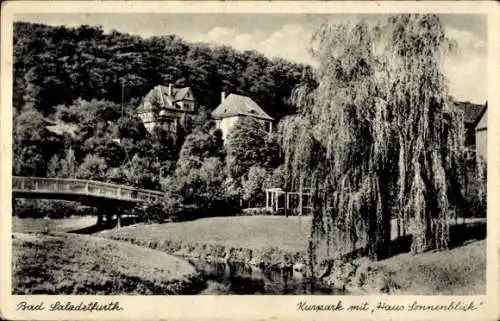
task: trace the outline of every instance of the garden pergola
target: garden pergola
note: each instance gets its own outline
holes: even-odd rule
[[[298,211],[298,216],[303,215],[305,209],[312,211],[311,197],[311,193],[309,188],[302,189],[297,192],[285,191],[281,188],[269,188],[265,189],[266,197],[266,209],[276,212],[283,210],[287,216],[290,211]]]

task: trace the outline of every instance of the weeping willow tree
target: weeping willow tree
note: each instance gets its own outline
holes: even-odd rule
[[[300,113],[285,120],[280,127],[286,168],[294,188],[306,185],[312,190],[313,217],[310,252],[314,252],[319,242],[326,240],[328,254],[365,248],[372,259],[381,259],[390,254],[391,218],[396,220],[398,234],[412,234],[412,251],[417,253],[433,248],[443,249],[448,246],[450,217],[460,196],[461,177],[457,171],[463,156],[463,140],[465,136],[461,115],[450,105],[446,82],[441,70],[445,53],[453,48],[452,42],[445,37],[444,29],[437,16],[431,15],[397,15],[375,25],[364,22],[322,26],[313,37],[313,53],[319,64],[313,75],[304,75],[305,81],[292,94]]]

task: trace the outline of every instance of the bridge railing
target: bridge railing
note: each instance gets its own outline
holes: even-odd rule
[[[89,195],[102,196],[123,200],[138,201],[160,201],[164,194],[158,191],[139,189],[127,186],[120,185],[89,180],[54,178],[28,177],[13,176],[12,183],[12,191],[19,191],[45,192],[62,193],[69,193]]]

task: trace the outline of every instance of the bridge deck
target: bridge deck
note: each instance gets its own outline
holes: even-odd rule
[[[108,200],[131,203],[160,201],[165,193],[157,191],[138,189],[131,187],[114,184],[88,180],[55,178],[25,177],[13,176],[12,183],[12,192],[15,197],[36,198],[47,198],[85,201],[86,200],[93,202],[101,200],[101,201]]]

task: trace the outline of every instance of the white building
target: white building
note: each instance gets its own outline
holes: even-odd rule
[[[221,94],[221,103],[211,114],[215,120],[217,129],[221,129],[223,139],[225,140],[228,134],[237,122],[244,117],[252,117],[262,123],[266,131],[270,133],[272,130],[272,124],[273,118],[268,115],[262,108],[249,97],[235,94],[230,94],[226,97],[224,91]]]

